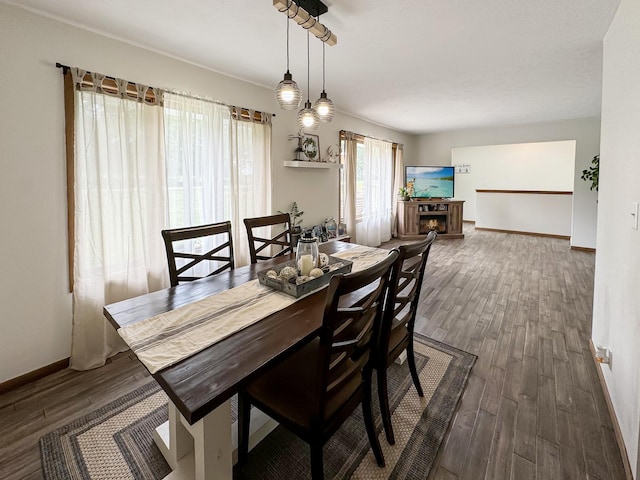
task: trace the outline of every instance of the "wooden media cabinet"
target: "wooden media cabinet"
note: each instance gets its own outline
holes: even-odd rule
[[[433,199],[426,200],[398,201],[398,238],[402,240],[417,240],[422,238],[432,230],[437,231],[440,238],[464,238],[462,227],[463,209],[463,200],[441,200]]]

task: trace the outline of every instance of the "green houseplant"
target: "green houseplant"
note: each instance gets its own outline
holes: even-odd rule
[[[581,179],[591,183],[590,190],[594,190],[598,191],[599,177],[599,154],[594,156],[591,162],[591,166],[589,168],[582,171]]]
[[[409,192],[408,191],[405,187],[401,187],[398,193],[402,200],[406,201],[410,200]]]
[[[289,212],[278,211],[278,213],[288,213],[290,217],[290,226],[291,230],[292,242],[293,246],[296,246],[302,231],[302,217],[305,211],[300,211],[298,208],[297,202],[294,201]]]

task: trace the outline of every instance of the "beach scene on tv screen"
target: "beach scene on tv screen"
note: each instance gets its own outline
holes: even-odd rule
[[[414,193],[413,197],[430,198],[448,198],[453,197],[454,191],[454,177],[451,167],[446,168],[440,167],[406,167],[406,181],[408,185],[413,181]]]

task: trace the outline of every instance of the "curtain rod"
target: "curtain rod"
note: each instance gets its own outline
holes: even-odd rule
[[[375,137],[369,135],[365,135],[345,130],[340,130],[340,134],[341,133],[345,134],[350,133],[357,136],[369,138],[375,140],[387,142],[398,146],[404,147],[404,144],[392,141],[387,139]]]
[[[166,89],[164,90],[174,95],[186,98],[196,99],[204,102],[211,103],[223,106],[245,110],[253,110],[245,107],[239,107],[215,100],[194,95],[187,94]],[[262,112],[263,113],[269,114],[275,117],[276,113]]]
[[[206,102],[228,107],[247,111],[251,110],[255,111],[256,110],[244,107],[238,107],[234,105],[230,105],[223,102],[191,95],[180,93],[167,89],[162,89],[174,95],[180,96],[186,98],[191,98]],[[55,67],[62,69],[63,74],[67,73],[71,67],[60,63],[56,62]],[[274,113],[270,113],[271,116],[275,117],[277,115]],[[268,114],[270,112],[260,112]]]

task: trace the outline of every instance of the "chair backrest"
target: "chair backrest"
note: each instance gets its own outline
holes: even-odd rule
[[[251,263],[254,264],[261,260],[267,260],[287,254],[292,252],[290,225],[290,218],[289,214],[285,213],[262,217],[244,219],[249,245]],[[255,235],[254,229],[271,226],[274,227],[280,225],[281,227],[274,235],[274,229],[272,229],[270,238],[266,238]],[[275,253],[271,253],[272,246],[281,247]]]
[[[332,277],[327,291],[322,328],[320,335],[320,360],[318,364],[318,389],[314,399],[317,400],[317,415],[321,416],[325,409],[326,399],[340,388],[354,389],[339,397],[348,399],[362,383],[362,371],[367,368],[371,371],[369,363],[370,351],[375,340],[375,334],[382,320],[384,301],[389,283],[392,267],[398,258],[398,251],[393,249],[384,260],[364,270],[344,275],[336,275]],[[347,307],[343,306],[341,300],[348,296],[350,300],[355,296],[359,299],[354,306]]]
[[[200,278],[217,274],[225,270],[234,268],[234,258],[233,245],[230,221],[218,223],[191,227],[162,230],[162,236],[164,240],[167,257],[171,286],[176,286],[182,281],[192,281]],[[204,272],[200,275],[196,275],[194,271],[199,268]],[[180,245],[174,243],[188,241]],[[224,238],[217,238],[220,234]],[[180,259],[187,259],[183,263]],[[225,256],[223,250],[227,249]]]
[[[392,273],[390,282],[388,295],[386,301],[384,318],[378,341],[383,355],[388,351],[389,337],[394,320],[407,326],[408,330],[412,332],[417,310],[426,266],[431,247],[437,236],[436,231],[431,231],[423,241],[398,246],[399,258],[397,266]]]

